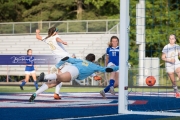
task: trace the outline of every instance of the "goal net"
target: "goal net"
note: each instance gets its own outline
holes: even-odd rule
[[[177,68],[174,67],[173,71],[170,76],[174,76],[174,83],[171,82],[169,75],[166,70],[165,61],[161,60],[162,55],[162,51],[165,45],[169,44],[169,36],[172,34],[176,35],[176,38],[180,34],[179,27],[180,24],[178,20],[180,14],[179,9],[180,9],[178,0],[161,0],[157,1],[153,0],[131,0],[123,1],[121,0],[120,5],[120,67],[119,102],[119,113],[141,114],[168,115],[178,116],[178,113],[180,113],[180,99],[177,98],[176,93],[177,91],[174,90],[173,86],[177,85],[177,88],[180,84],[179,80],[178,75]],[[127,63],[130,63],[131,67],[129,69]],[[178,39],[176,39],[176,44],[178,44]],[[128,82],[125,81],[128,79]]]

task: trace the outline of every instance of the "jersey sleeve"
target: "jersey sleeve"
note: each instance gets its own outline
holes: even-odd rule
[[[119,70],[119,66],[108,67],[104,67],[97,65],[94,67],[96,68],[95,72],[101,72],[105,73],[107,68],[112,68],[114,70],[112,71],[116,71]]]
[[[106,54],[109,55],[109,48],[106,49]]]
[[[167,45],[163,48],[162,52],[166,54],[168,53],[167,46]]]
[[[54,66],[58,67],[56,68],[58,68],[66,62],[73,64],[75,64],[79,62],[84,62],[80,59],[70,58],[70,57],[66,60],[62,61],[62,60]]]
[[[178,53],[180,53],[180,46],[178,44],[177,47]]]
[[[45,38],[47,37],[42,37],[42,41],[46,43],[46,39]]]

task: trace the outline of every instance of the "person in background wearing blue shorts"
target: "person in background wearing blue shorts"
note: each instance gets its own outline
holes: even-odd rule
[[[114,36],[112,36],[110,40],[109,46],[106,51],[106,61],[105,63],[107,67],[118,66],[119,66],[119,41],[118,37]],[[111,94],[115,95],[114,88],[117,87],[118,87],[119,73],[120,72],[111,72],[110,75],[109,85],[105,87],[106,88],[100,91],[101,96],[105,99],[106,98],[105,96],[105,92],[106,94],[109,90]]]
[[[24,90],[23,87],[29,80],[30,75],[32,75],[32,77],[34,81],[34,85],[37,91],[38,89],[38,84],[36,80],[36,75],[34,67],[34,57],[32,55],[32,51],[33,50],[29,49],[27,51],[26,63],[25,72],[25,80],[23,80],[20,86],[20,89],[23,90]]]
[[[86,60],[83,60],[74,58],[66,57],[60,60],[56,65],[55,64],[56,68],[58,68],[63,64],[66,62],[73,64],[63,73],[61,73],[55,74],[57,73],[45,75],[45,77],[43,77],[43,79],[50,80],[52,81],[43,84],[36,92],[32,94],[29,100],[29,102],[33,102],[37,95],[41,93],[49,88],[55,87],[55,86],[61,82],[70,82],[70,81],[75,79],[80,80],[82,80],[93,74],[95,72],[111,72],[116,71],[120,68],[118,66],[110,67],[103,67],[98,65],[92,62],[96,61],[95,60],[95,55],[90,53],[86,56]],[[41,77],[42,79],[42,76],[40,76]]]

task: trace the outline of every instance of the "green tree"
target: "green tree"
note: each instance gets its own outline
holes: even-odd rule
[[[165,45],[168,44],[168,38],[170,34],[176,34],[176,36],[179,36],[180,35],[180,31],[179,30],[180,24],[178,21],[180,14],[180,12],[179,1],[175,0],[161,0],[157,1],[153,0],[147,0],[145,1],[146,9],[146,21],[145,25],[146,31],[145,39],[146,41],[146,57],[157,57],[161,58],[162,50]],[[136,8],[135,4],[140,1],[134,0],[132,2],[131,0],[130,11],[130,29],[130,43],[129,41],[130,47],[130,61],[133,65],[137,65],[138,63],[138,45],[135,44],[136,38]],[[163,68],[164,66],[164,61],[161,60],[160,62],[161,64]],[[176,41],[179,42],[180,42],[180,41]]]

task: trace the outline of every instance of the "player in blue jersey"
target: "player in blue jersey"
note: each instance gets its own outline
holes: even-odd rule
[[[55,65],[57,68],[66,62],[70,63],[72,64],[66,72],[59,74],[61,73],[55,74],[56,73],[52,74],[45,75],[44,79],[51,80],[51,81],[44,84],[30,97],[29,102],[33,102],[37,95],[46,90],[55,86],[61,82],[70,82],[70,81],[75,79],[82,80],[93,74],[95,72],[109,72],[116,71],[120,68],[118,66],[110,67],[104,67],[97,65],[94,63],[93,63],[95,60],[95,55],[93,54],[89,54],[86,56],[86,60],[76,59],[68,57],[63,58],[60,62]]]
[[[31,74],[34,81],[34,85],[37,91],[38,89],[38,85],[36,79],[36,75],[34,65],[34,57],[32,55],[32,51],[33,50],[29,49],[27,51],[26,63],[25,72],[25,80],[23,80],[20,86],[20,89],[23,90],[24,90],[23,87],[26,83],[27,81],[28,83],[29,79],[29,78]]]
[[[112,36],[110,40],[109,46],[106,51],[106,66],[110,67],[111,66],[119,66],[119,41],[118,37],[114,36]],[[105,96],[105,92],[106,94],[109,90],[111,93],[111,94],[115,95],[114,88],[117,87],[118,87],[118,85],[119,73],[117,72],[114,72],[110,73],[110,76],[109,85],[105,87],[105,89],[100,91],[100,95],[101,94],[103,98],[107,98]]]

